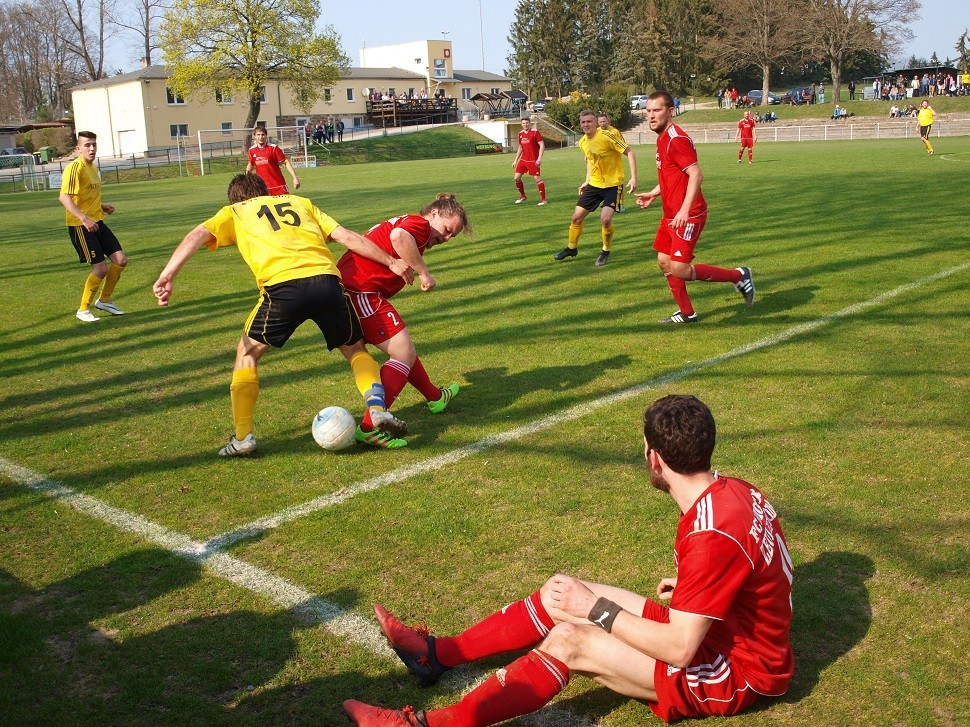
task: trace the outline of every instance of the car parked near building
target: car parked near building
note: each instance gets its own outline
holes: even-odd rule
[[[630,97],[630,104],[631,110],[644,110],[649,97],[648,95],[635,95]]]
[[[762,104],[762,89],[755,89],[750,91],[745,95],[753,105],[757,106]],[[769,91],[768,94],[768,104],[772,105],[781,104],[781,97]]]

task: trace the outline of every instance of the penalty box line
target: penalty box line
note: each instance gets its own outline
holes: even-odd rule
[[[405,466],[332,493],[286,508],[214,537],[205,544],[207,551],[218,552],[246,539],[257,537],[284,524],[343,503],[358,495],[405,481],[421,474],[436,471],[470,456],[560,425],[587,415],[597,410],[642,394],[649,390],[674,383],[700,371],[748,354],[783,343],[834,322],[882,304],[912,290],[957,274],[970,267],[970,262],[960,265],[890,290],[871,299],[849,306],[829,315],[797,326],[631,387],[538,419],[528,424],[489,436],[441,455]]]

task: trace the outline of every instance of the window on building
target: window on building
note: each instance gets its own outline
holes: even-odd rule
[[[232,127],[232,122],[221,122],[221,128],[224,134],[231,134],[233,126]]]
[[[389,96],[393,96],[396,97],[396,92],[394,87],[390,87],[387,92]]]
[[[260,102],[263,103],[267,103],[266,94],[266,87],[261,85],[260,90]]]
[[[180,137],[178,136],[184,137],[188,136],[188,124],[170,124],[170,136],[173,138]]]
[[[167,101],[168,104],[177,104],[181,105],[185,104],[185,99],[183,96],[175,94],[170,88],[166,87],[166,91]]]
[[[355,100],[354,93],[354,89],[352,88],[347,88],[346,91],[347,102],[354,102]]]
[[[434,59],[434,78],[446,78],[446,68],[444,59]]]
[[[216,89],[215,96],[217,104],[233,104],[232,92],[228,90]]]
[[[331,102],[332,100],[332,89],[328,88],[324,89],[324,101],[327,102]]]
[[[363,121],[362,117],[353,117],[353,126],[357,128],[362,127],[363,125]]]
[[[495,95],[499,95],[500,93],[500,89],[498,88],[494,88],[494,86],[491,90],[491,94]]]
[[[472,96],[472,88],[461,88],[462,100],[471,100]]]

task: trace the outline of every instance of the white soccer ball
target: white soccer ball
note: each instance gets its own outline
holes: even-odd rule
[[[314,418],[311,429],[313,438],[320,447],[332,451],[344,449],[354,442],[357,423],[349,411],[341,407],[331,406],[320,411]]]

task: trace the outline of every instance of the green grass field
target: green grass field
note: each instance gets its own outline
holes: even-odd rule
[[[396,299],[433,379],[463,386],[447,413],[434,417],[410,388],[395,407],[414,432],[407,450],[323,452],[311,440],[308,423],[319,408],[337,403],[359,415],[362,406],[343,358],[327,352],[309,325],[263,361],[256,427],[262,454],[250,460],[223,461],[215,455],[230,433],[229,380],[235,343],[256,295],[251,275],[234,250],[201,253],[180,273],[171,307],[159,310],[149,288],[181,236],[223,204],[228,175],[109,186],[104,198],[118,209],[111,221],[131,260],[114,298],[128,315],[85,326],[73,319],[86,269],[75,261],[55,192],[0,195],[2,303],[0,314],[0,723],[12,725],[341,725],[344,698],[427,708],[451,703],[481,671],[469,669],[431,689],[419,689],[379,640],[369,606],[380,601],[403,618],[448,634],[527,594],[556,570],[652,593],[660,576],[673,575],[672,548],[678,513],[673,501],[648,486],[639,423],[644,407],[665,392],[694,392],[711,406],[720,425],[716,467],[761,486],[779,512],[796,566],[793,636],[798,667],[790,692],[733,721],[744,725],[967,724],[970,714],[961,663],[968,650],[968,362],[968,205],[970,138],[939,138],[933,158],[915,140],[758,145],[755,165],[737,165],[734,144],[699,147],[711,217],[697,252],[702,263],[752,266],[759,296],[750,310],[729,285],[691,284],[700,325],[669,330],[654,323],[675,308],[649,248],[660,210],[630,210],[616,218],[615,249],[606,268],[593,268],[600,234],[591,216],[576,260],[556,264],[584,168],[577,149],[550,152],[543,167],[552,203],[542,208],[527,177],[528,204],[515,206],[510,155],[303,170],[304,193],[347,227],[361,231],[389,216],[418,209],[440,191],[454,191],[468,208],[475,232],[431,251],[427,258],[440,286],[429,295],[410,289]],[[633,726],[657,723],[648,707],[576,678],[537,724]],[[643,191],[655,184],[651,147],[637,147]]]

